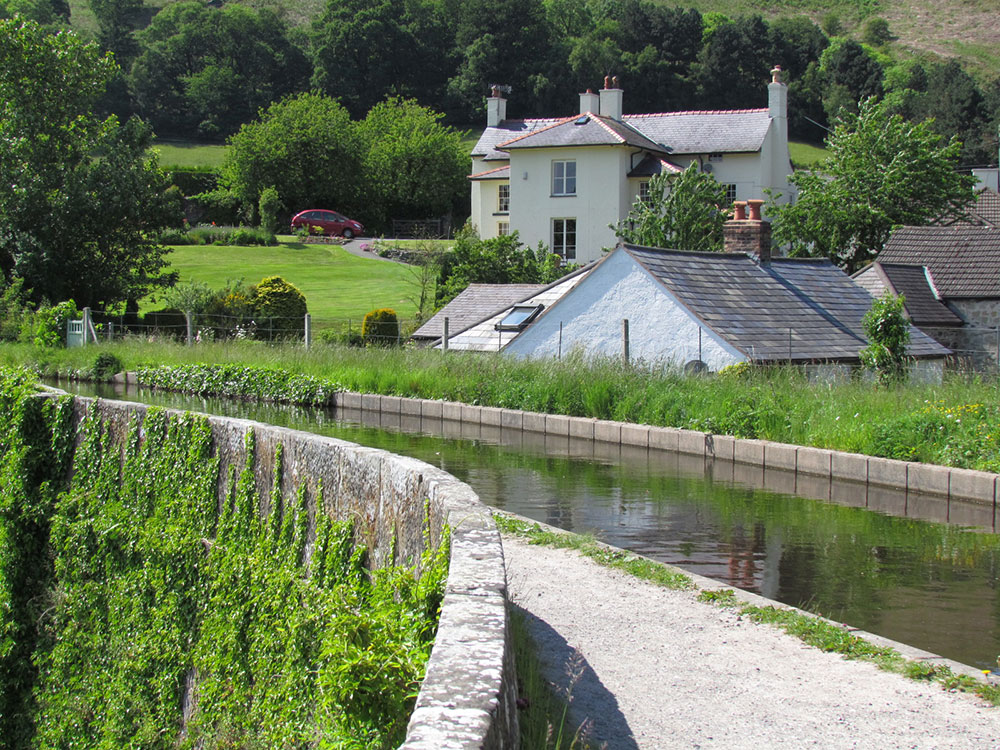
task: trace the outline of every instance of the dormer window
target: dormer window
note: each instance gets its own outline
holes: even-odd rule
[[[538,305],[517,305],[499,322],[495,325],[495,329],[499,331],[521,331],[536,318],[539,313],[545,308],[540,304]]]

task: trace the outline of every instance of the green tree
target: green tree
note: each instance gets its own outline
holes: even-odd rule
[[[455,244],[441,259],[441,268],[437,288],[437,305],[442,305],[454,298],[471,283],[549,283],[568,273],[573,268],[560,266],[560,258],[551,252],[542,244],[533,249],[522,245],[516,232],[482,241],[469,224],[456,234]]]
[[[355,129],[346,110],[334,100],[318,94],[302,94],[271,105],[256,121],[244,125],[229,141],[230,147],[220,175],[223,184],[235,194],[249,213],[255,212],[263,189],[273,185],[287,210],[295,212],[309,208],[334,208],[350,215],[362,207],[359,199],[361,152]]]
[[[367,226],[386,228],[392,218],[418,219],[449,214],[467,198],[468,152],[457,132],[441,124],[442,115],[419,105],[415,101],[393,98],[376,105],[357,126],[362,156],[363,185],[366,196],[364,218]]]
[[[827,256],[850,273],[872,260],[883,247],[894,225],[925,225],[942,216],[962,214],[972,198],[973,177],[954,171],[961,146],[955,138],[943,145],[929,122],[913,124],[892,113],[886,104],[869,99],[862,102],[859,114],[843,113],[826,145],[831,155],[813,169],[796,171],[789,179],[800,191],[795,204],[769,204],[768,209],[772,216],[775,241],[789,245],[793,255]]]
[[[8,280],[21,277],[34,302],[74,299],[82,306],[101,307],[145,295],[151,287],[173,283],[172,277],[163,275],[165,249],[158,244],[159,231],[169,224],[164,198],[165,180],[149,152],[152,132],[136,120],[121,126],[113,116],[103,120],[92,115],[94,105],[117,70],[112,60],[70,33],[51,34],[35,24],[16,19],[0,22],[0,155],[0,252],[0,270]]]
[[[626,218],[615,228],[617,235],[627,242],[647,246],[693,251],[721,251],[723,246],[723,225],[728,215],[722,207],[726,204],[726,189],[709,174],[700,171],[694,162],[687,169],[680,173],[655,175],[649,182],[649,201],[637,201]]]
[[[140,114],[152,122],[158,133],[219,137],[229,135],[257,115],[259,109],[288,94],[301,90],[307,80],[309,68],[307,57],[289,40],[287,25],[268,9],[257,10],[235,3],[214,9],[200,2],[178,2],[166,6],[138,36],[141,52],[130,69],[129,84]]]
[[[859,355],[864,366],[875,373],[880,383],[885,385],[900,381],[905,377],[906,349],[910,339],[909,322],[905,314],[905,299],[903,295],[895,296],[887,291],[882,297],[874,299],[871,307],[863,319],[863,326],[869,340],[869,345],[860,351]]]

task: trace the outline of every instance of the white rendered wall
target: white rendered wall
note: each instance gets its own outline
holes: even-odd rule
[[[511,231],[517,230],[524,245],[535,246],[540,241],[551,247],[552,218],[575,218],[577,222],[576,257],[574,262],[581,264],[602,258],[602,249],[614,247],[617,238],[610,226],[626,215],[631,205],[630,187],[626,175],[629,169],[627,148],[609,147],[523,149],[511,151],[510,204]],[[552,196],[552,162],[559,160],[576,160],[576,196]]]
[[[481,239],[492,238],[498,236],[498,223],[502,221],[510,222],[509,214],[498,214],[498,203],[499,185],[507,184],[507,180],[476,180],[472,182],[473,187],[472,191],[471,220]]]
[[[597,267],[556,305],[504,349],[519,357],[555,357],[559,351],[559,329],[562,322],[562,355],[579,348],[588,356],[620,357],[622,353],[622,319],[629,319],[630,353],[632,361],[682,364],[699,358],[699,322],[624,251],[619,249]],[[701,358],[713,370],[745,360],[744,355],[724,342],[706,328],[701,329]]]

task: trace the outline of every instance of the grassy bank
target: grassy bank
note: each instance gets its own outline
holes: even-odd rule
[[[329,387],[371,393],[463,401],[469,403],[684,428],[896,458],[992,471],[1000,471],[1000,388],[997,383],[951,376],[942,385],[913,385],[881,390],[866,382],[810,385],[797,370],[745,371],[693,379],[675,371],[652,371],[622,367],[618,362],[587,363],[579,359],[521,361],[489,355],[418,350],[370,350],[317,346],[308,352],[300,347],[271,347],[250,341],[191,346],[129,342],[81,350],[41,350],[25,345],[0,346],[0,364],[29,364],[45,375],[90,370],[99,350],[114,353],[128,370],[150,365],[243,365],[313,376]],[[244,376],[247,383],[266,379],[266,373],[250,372]]]

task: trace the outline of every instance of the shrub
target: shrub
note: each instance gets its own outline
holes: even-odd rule
[[[23,279],[16,279],[7,286],[4,282],[3,275],[0,273],[0,341],[16,341],[21,332],[23,323],[31,314],[27,304],[27,296],[23,288]]]
[[[265,231],[273,235],[277,231],[278,225],[278,214],[281,209],[281,202],[277,190],[272,186],[263,189],[258,202],[258,207],[260,218],[260,228]]]
[[[382,308],[371,311],[365,315],[362,326],[362,338],[366,346],[393,346],[399,344],[399,324],[395,311],[388,308]]]
[[[238,223],[240,203],[237,197],[230,191],[223,189],[216,189],[193,195],[189,199],[192,203],[198,221],[232,225]]]
[[[265,246],[273,246],[277,244],[277,240],[273,231],[263,228],[239,227],[223,235],[219,240],[227,245],[240,246],[260,245]]]
[[[869,346],[858,353],[865,367],[875,372],[880,383],[884,385],[903,380],[905,375],[906,348],[909,341],[909,323],[905,316],[904,309],[905,297],[901,295],[897,297],[887,291],[883,296],[874,300],[870,309],[863,318],[863,325],[869,340]]]
[[[124,371],[124,365],[118,357],[109,352],[101,352],[97,356],[92,367],[92,377],[97,380],[108,380],[117,373]]]
[[[65,346],[67,321],[78,318],[81,313],[72,299],[51,307],[42,307],[35,314],[33,324],[33,342],[37,347],[47,348]]]
[[[266,338],[294,335],[302,336],[304,329],[304,317],[307,312],[307,304],[304,295],[294,286],[279,276],[265,277],[257,286],[254,301],[254,310],[259,334]]]

